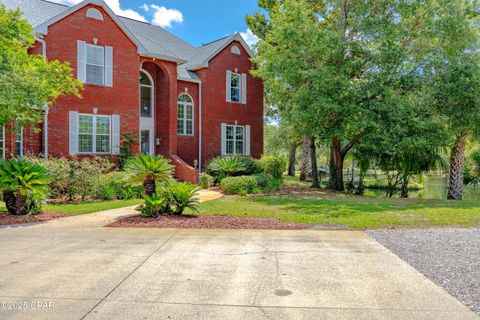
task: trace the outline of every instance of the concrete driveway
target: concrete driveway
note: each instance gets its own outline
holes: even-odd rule
[[[336,231],[246,231],[212,230],[161,230],[41,225],[0,229],[0,319],[275,319],[478,319],[468,309],[396,256],[362,232]]]

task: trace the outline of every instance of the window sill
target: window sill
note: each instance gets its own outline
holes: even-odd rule
[[[112,153],[101,153],[85,152],[79,152],[75,154],[78,155],[90,155],[94,156],[99,155],[105,156],[106,155],[112,155]]]
[[[188,137],[195,137],[195,135],[193,134],[185,134],[177,133],[177,136]]]

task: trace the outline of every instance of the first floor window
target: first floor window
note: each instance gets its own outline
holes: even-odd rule
[[[192,98],[187,94],[180,95],[178,100],[177,117],[177,133],[184,135],[193,135],[194,121],[194,107]]]
[[[15,138],[16,136],[15,143],[15,155],[18,157],[22,157],[23,155],[23,127],[19,126],[18,125],[15,129],[15,134],[16,132]]]
[[[81,153],[98,153],[103,154],[110,153],[111,143],[111,118],[108,116],[86,115],[79,115],[78,150]]]
[[[3,159],[5,158],[5,129],[4,127],[0,127],[0,158]]]
[[[235,125],[226,125],[226,134],[225,138],[226,144],[226,154],[233,155],[244,155],[244,127]]]

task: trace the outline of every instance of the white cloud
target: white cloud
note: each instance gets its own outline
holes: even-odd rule
[[[174,22],[179,23],[183,23],[183,13],[176,9],[169,9],[165,7],[152,4],[150,7],[155,11],[153,15],[152,23],[161,27],[166,28],[170,28]]]
[[[257,36],[252,33],[251,29],[248,28],[245,32],[240,32],[241,36],[242,36],[247,44],[251,47],[255,44],[260,40]]]
[[[182,12],[176,9],[169,9],[163,6],[159,6],[154,4],[147,5],[146,3],[139,7],[146,12],[153,10],[153,15],[151,23],[160,26],[164,28],[171,28],[173,23],[183,23],[183,16]],[[114,13],[118,15],[141,21],[146,22],[147,20],[143,15],[136,11],[132,9],[123,9],[120,5],[120,0],[104,0]],[[78,3],[83,0],[50,0],[55,2],[69,5],[73,5]]]

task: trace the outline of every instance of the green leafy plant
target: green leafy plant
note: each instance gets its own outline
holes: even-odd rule
[[[204,172],[200,174],[200,184],[202,188],[207,189],[215,185],[215,178],[212,176]]]
[[[50,178],[47,170],[36,164],[23,159],[13,159],[0,163],[0,186],[7,209],[10,214],[17,215],[25,215],[39,212],[42,201],[48,193],[49,189]]]
[[[267,156],[263,156],[259,161],[259,165],[261,169],[264,173],[270,174],[272,177],[277,178],[282,178],[284,173],[286,169],[286,164],[287,166],[286,160],[282,157]]]
[[[192,184],[183,182],[172,182],[168,187],[168,198],[170,207],[173,214],[180,215],[184,212],[185,209],[189,209],[194,212],[199,212],[199,200],[195,197],[198,193],[198,187]]]
[[[465,184],[470,185],[480,185],[480,149],[476,149],[478,150],[475,150],[468,156],[466,165],[464,171],[464,177],[463,179]]]
[[[124,169],[126,164],[129,159],[133,157],[132,146],[134,143],[138,141],[139,137],[138,138],[138,133],[126,133],[122,135],[122,141],[119,158],[119,165],[120,169]]]
[[[260,190],[257,182],[257,178],[253,176],[240,176],[236,177],[227,177],[221,181],[221,188],[224,193],[230,195],[239,194],[237,195],[242,195],[258,193]]]
[[[245,157],[233,156],[221,156],[213,159],[206,165],[205,170],[206,173],[217,178],[217,180],[221,180],[226,177],[245,175],[253,174],[256,170],[256,165],[254,160],[250,158]]]
[[[152,217],[157,217],[162,213],[163,213],[165,206],[165,198],[162,197],[158,195],[154,194],[155,195],[145,197],[145,204],[138,209],[141,211],[141,216]]]
[[[171,180],[173,175],[173,166],[169,164],[169,160],[160,155],[139,154],[135,157],[130,159],[126,164],[125,169],[128,174],[128,181],[133,184],[143,184],[145,194],[148,198],[154,195],[156,188],[156,181],[165,182]]]

